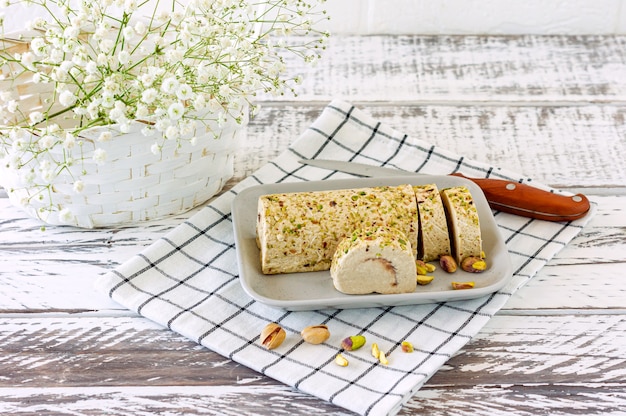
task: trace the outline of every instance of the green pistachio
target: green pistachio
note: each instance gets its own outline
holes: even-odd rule
[[[353,351],[358,349],[362,347],[366,342],[366,338],[362,335],[354,335],[356,336],[351,336],[344,339],[341,344],[342,348],[348,351]]]

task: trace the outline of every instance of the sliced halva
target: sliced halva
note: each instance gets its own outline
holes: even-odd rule
[[[326,270],[330,268],[332,257],[340,240],[359,229],[374,229],[380,227],[391,227],[399,229],[412,242],[416,242],[418,237],[418,221],[415,194],[411,185],[401,185],[339,190],[274,194],[261,196],[258,201],[257,240],[261,254],[261,269],[264,274],[270,274]],[[411,244],[414,259],[417,254],[416,248],[417,244]]]
[[[451,250],[448,226],[445,212],[443,204],[438,188],[436,184],[428,184],[413,187],[417,201],[419,217],[420,229],[418,244],[418,258],[426,262],[437,260],[440,256],[451,254]]]
[[[373,293],[392,294],[413,292],[416,288],[416,263],[410,241],[402,231],[388,227],[380,227],[375,229],[363,230],[357,230],[340,242],[333,256],[330,272],[334,286],[339,291],[346,294],[366,294]]]
[[[478,212],[471,194],[469,190],[464,186],[446,188],[441,191],[441,197],[445,207],[452,241],[453,252],[456,260],[459,263],[467,257],[472,256],[480,257],[482,252],[482,240]]]

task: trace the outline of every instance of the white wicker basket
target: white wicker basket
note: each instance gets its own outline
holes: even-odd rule
[[[40,190],[30,189],[24,171],[36,175],[40,174],[38,164],[27,165],[18,170],[9,168],[6,163],[0,164],[0,186],[5,188],[12,203],[21,208],[30,216],[42,220],[45,224],[70,225],[85,228],[109,227],[132,224],[182,213],[200,205],[216,194],[233,175],[235,153],[239,143],[245,136],[247,119],[240,124],[233,120],[220,128],[217,139],[214,130],[196,131],[197,142],[194,146],[185,142],[179,149],[175,141],[166,141],[160,153],[155,155],[151,150],[155,139],[143,137],[141,130],[146,124],[135,122],[128,133],[120,133],[115,126],[94,128],[81,133],[81,149],[83,162],[74,164],[53,179],[50,191],[41,194],[41,198],[31,198]],[[41,105],[41,98],[45,92],[34,90],[35,84],[26,79],[16,86],[21,102],[29,102],[29,108],[34,109]],[[107,155],[106,163],[100,165],[91,158],[96,147],[105,150]],[[97,142],[97,138],[103,129],[113,132],[113,138],[106,142]],[[12,43],[4,41],[0,46],[14,48],[17,53],[26,46],[21,42]],[[78,194],[72,186],[78,177],[84,184],[84,189]],[[50,158],[61,154],[65,149],[60,145],[50,151]],[[54,207],[64,207],[63,215]],[[40,139],[34,136],[30,140]]]
[[[45,194],[41,200],[28,198],[38,191],[30,188],[19,171],[0,165],[0,183],[8,192],[9,198],[13,204],[23,209],[27,214],[48,224],[76,226],[86,228],[106,227],[135,224],[140,221],[156,219],[185,212],[205,202],[217,193],[233,175],[235,141],[246,132],[240,125],[223,128],[220,139],[214,139],[212,134],[200,137],[196,146],[186,144],[177,150],[175,142],[166,142],[161,154],[156,155],[151,152],[151,141],[146,139],[139,130],[114,137],[111,141],[97,144],[108,154],[107,162],[101,166],[91,159],[95,146],[94,141],[85,140],[83,145],[85,161],[60,174],[53,182],[52,192]],[[85,186],[79,194],[73,189],[74,177],[83,171],[87,173],[80,176]],[[61,217],[58,211],[47,211],[50,205],[63,207],[71,212],[71,218]],[[39,173],[37,167],[33,166],[35,176]]]

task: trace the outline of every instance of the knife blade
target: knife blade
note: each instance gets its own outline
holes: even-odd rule
[[[571,196],[562,195],[544,190],[525,184],[502,179],[482,178],[473,178],[467,177],[460,173],[454,173],[449,176],[462,177],[471,181],[480,187],[492,209],[521,216],[549,221],[571,221],[584,217],[590,209],[590,203],[586,196],[579,194]],[[299,163],[325,169],[369,177],[403,176],[410,175],[429,176],[425,174],[353,162],[319,159],[302,159]]]

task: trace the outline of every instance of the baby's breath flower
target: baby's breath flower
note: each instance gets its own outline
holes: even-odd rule
[[[64,31],[63,34],[64,38],[69,39],[77,38],[79,34],[80,31],[79,27],[75,26],[67,26]]]
[[[11,113],[15,113],[18,107],[18,104],[16,100],[12,100],[8,102],[6,106],[7,111]]]
[[[165,133],[165,137],[170,140],[176,139],[180,137],[180,133],[178,128],[173,125],[171,125],[166,128]]]
[[[112,133],[109,131],[104,131],[100,133],[97,140],[100,142],[107,142],[111,140],[112,138]]]
[[[187,84],[181,84],[178,88],[176,92],[176,96],[180,99],[183,100],[187,100],[193,98],[193,91],[191,87]]]
[[[155,134],[155,130],[151,127],[149,126],[147,126],[143,128],[142,127],[141,132],[144,137],[149,137],[154,135]]]
[[[151,2],[132,0],[38,0],[30,3],[44,13],[59,13],[33,19],[26,27],[39,32],[30,41],[30,49],[10,57],[0,49],[0,68],[16,67],[15,73],[3,73],[0,89],[0,158],[13,169],[25,171],[24,182],[37,189],[28,201],[41,202],[47,200],[51,186],[60,173],[70,173],[75,192],[83,188],[77,169],[67,169],[73,164],[81,166],[86,156],[81,131],[115,124],[118,132],[129,132],[133,121],[143,121],[142,134],[152,141],[151,151],[160,155],[164,139],[175,141],[175,146],[186,140],[194,146],[200,138],[196,134],[218,135],[212,128],[243,119],[249,105],[253,115],[258,109],[249,101],[258,93],[280,95],[302,82],[301,76],[283,76],[287,71],[284,55],[293,52],[297,58],[311,62],[317,61],[327,34],[314,30],[316,19],[323,17],[311,4],[322,0],[262,0],[256,3],[231,0],[195,0],[171,2],[172,7],[149,11]],[[41,96],[43,106],[37,108],[26,108],[26,101],[5,91],[20,82],[15,78],[25,72],[31,77],[33,83],[50,92]],[[98,147],[91,156],[100,165],[107,161],[107,152]],[[110,131],[97,135],[97,141],[124,140],[124,134],[113,138]],[[50,203],[46,210],[60,211],[67,209]],[[71,212],[63,211],[62,217],[70,218]],[[305,35],[284,39],[286,34]],[[88,130],[85,137],[94,137]]]
[[[40,172],[40,176],[44,183],[47,184],[48,184],[54,179],[55,175],[53,171],[48,169],[42,169]]]
[[[142,104],[138,104],[135,110],[135,116],[138,118],[144,118],[149,116],[149,111],[148,107]]]
[[[152,104],[156,99],[158,95],[158,94],[157,90],[153,88],[150,88],[142,92],[141,99],[144,103],[148,104]]]
[[[44,119],[44,114],[38,111],[34,111],[29,114],[30,123],[32,124],[36,124],[40,122]]]
[[[68,132],[65,137],[63,144],[64,148],[68,149],[72,149],[75,145],[76,143],[76,139],[74,135],[72,133]]]
[[[124,28],[122,32],[125,39],[128,40],[132,40],[135,36],[136,35],[135,31],[132,26],[128,26]]]
[[[139,80],[144,87],[151,87],[155,80],[155,78],[154,74],[150,73],[145,73],[147,74],[142,74],[139,78]]]
[[[113,94],[105,92],[102,96],[101,99],[100,105],[103,107],[108,109],[113,107],[115,103],[115,98]]]
[[[85,68],[86,72],[90,74],[94,74],[98,73],[99,70],[98,65],[95,61],[90,61],[86,63]]]
[[[34,63],[36,58],[34,53],[30,52],[25,52],[27,53],[22,54],[20,58],[21,60],[21,64],[28,69],[32,70],[36,69],[35,68],[33,64]],[[16,58],[17,60],[17,55]]]
[[[73,187],[74,192],[78,193],[82,193],[82,192],[84,189],[84,182],[80,180],[78,180],[74,182]]]
[[[178,88],[180,84],[176,77],[167,77],[169,78],[164,79],[161,85],[161,90],[166,93],[170,94],[171,93],[175,93]]]
[[[50,135],[45,135],[39,140],[38,144],[40,149],[45,151],[52,148],[56,142],[56,138],[54,136]]]
[[[101,148],[98,148],[94,150],[93,156],[93,160],[99,165],[103,165],[106,160],[107,156],[107,154],[105,150]]]
[[[143,21],[138,21],[134,26],[133,28],[137,35],[142,36],[146,33],[147,27]]]
[[[66,107],[72,106],[77,101],[77,97],[70,91],[66,90],[59,95],[59,100],[60,104]]]
[[[183,104],[179,102],[174,102],[176,103],[171,104],[168,109],[168,113],[169,117],[173,120],[179,120],[183,115],[185,110]]]
[[[120,64],[125,65],[129,63],[130,59],[130,54],[128,51],[124,50],[118,54],[118,60]]]
[[[74,218],[74,216],[71,211],[67,208],[64,208],[59,211],[59,220],[63,223],[68,224],[72,222]]]
[[[30,48],[36,55],[40,57],[45,56],[48,48],[46,44],[44,39],[39,37],[37,37],[32,40],[30,44]]]

